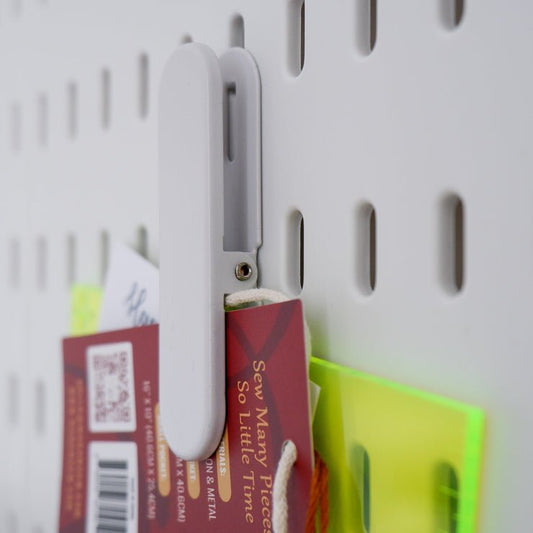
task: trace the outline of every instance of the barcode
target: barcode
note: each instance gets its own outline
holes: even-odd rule
[[[96,531],[98,533],[128,533],[128,512],[129,490],[128,483],[129,479],[128,474],[128,463],[125,461],[99,461],[97,475],[97,489],[98,493],[97,512],[98,517]]]
[[[89,475],[88,498],[87,533],[137,533],[137,448],[135,443],[105,442],[91,442],[89,453]]]

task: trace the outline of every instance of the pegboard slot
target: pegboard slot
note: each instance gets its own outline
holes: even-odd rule
[[[40,94],[37,100],[37,139],[39,144],[44,147],[48,144],[49,113],[48,104],[48,98],[46,94]]]
[[[104,230],[100,235],[100,280],[103,285],[106,278],[109,262],[110,246],[110,237],[108,232]]]
[[[77,276],[77,243],[76,238],[73,234],[67,236],[67,283],[69,287],[76,282]]]
[[[304,268],[305,264],[304,249],[304,219],[301,211],[295,211],[290,214],[288,221],[288,279],[290,291],[295,294],[299,294],[302,290],[304,286]]]
[[[78,130],[78,90],[77,86],[74,82],[68,83],[67,92],[67,126],[68,136],[72,139],[76,138]]]
[[[149,93],[150,77],[149,60],[147,54],[142,53],[139,57],[138,63],[139,75],[139,114],[142,119],[144,119],[148,116],[149,110],[149,99],[150,95]]]
[[[356,211],[355,229],[356,237],[355,261],[356,269],[356,282],[362,294],[369,295],[375,290],[377,281],[377,218],[375,209],[370,203],[363,203]]]
[[[42,380],[38,380],[35,384],[35,430],[37,434],[41,435],[45,433],[46,427],[46,390],[44,382]]]
[[[305,24],[306,20],[305,15],[305,0],[303,0],[300,10],[300,72],[302,71],[304,66],[305,60]]]
[[[440,216],[440,238],[441,242],[440,273],[441,281],[445,290],[452,294],[458,293],[464,288],[465,278],[465,210],[463,202],[459,196],[455,194],[449,194],[441,201]]]
[[[148,258],[148,232],[146,226],[140,226],[137,231],[137,250],[140,255],[145,258]]]
[[[442,463],[437,466],[435,474],[435,497],[437,531],[444,533],[457,533],[458,529],[458,524],[459,482],[456,470],[450,465],[446,463]]]
[[[36,283],[37,289],[42,291],[46,289],[47,284],[48,266],[47,264],[48,260],[48,246],[46,240],[43,236],[37,237],[36,248]]]
[[[14,102],[11,107],[10,114],[10,142],[11,148],[14,153],[18,153],[21,149],[22,141],[22,113],[20,104]]]
[[[232,17],[230,25],[230,46],[235,47],[245,47],[245,31],[244,20],[241,15],[238,14]]]
[[[356,47],[361,55],[367,56],[373,51],[376,44],[378,27],[377,0],[355,0],[355,39]]]
[[[9,425],[13,428],[17,427],[19,423],[20,413],[20,386],[18,377],[12,373],[8,378],[7,389],[7,418]]]
[[[11,239],[9,247],[9,285],[13,288],[19,288],[20,286],[21,253],[21,248],[19,240],[15,239]]]
[[[111,76],[111,72],[107,69],[103,69],[101,73],[101,121],[103,129],[109,129],[111,122],[111,82],[112,84]]]
[[[466,0],[440,0],[441,10],[441,17],[444,24],[448,29],[453,29],[459,26],[463,20],[465,8],[465,4]]]
[[[455,0],[455,16],[454,18],[455,26],[458,26],[461,22],[463,18],[464,10],[465,5],[464,7],[465,0]]]
[[[288,47],[288,65],[289,71],[293,76],[298,76],[303,69],[305,60],[305,0],[289,0],[288,7],[288,35],[287,39]]]
[[[363,529],[363,533],[371,533],[371,472],[370,459],[367,451],[361,444],[355,444],[352,450],[349,465],[353,478],[356,482],[361,512],[361,516]]]

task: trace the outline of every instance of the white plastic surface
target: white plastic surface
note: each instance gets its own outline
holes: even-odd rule
[[[223,303],[214,303],[216,251],[215,247],[221,243],[223,234],[222,187],[223,174],[222,129],[222,82],[217,58],[209,48],[191,43],[184,46],[175,53],[166,68],[162,83],[160,110],[160,249],[160,398],[164,432],[172,450],[184,459],[204,458],[211,454],[219,442],[225,422],[224,333]]]
[[[444,0],[377,0],[377,40],[371,55],[359,0],[308,1],[305,10],[305,63],[300,76],[300,3],[287,0],[114,0],[53,0],[1,3],[0,7],[0,237],[1,307],[0,406],[0,532],[56,532],[62,420],[60,336],[67,332],[69,281],[100,282],[103,258],[101,231],[136,246],[140,225],[148,230],[148,257],[158,261],[157,96],[163,66],[181,41],[190,37],[213,48],[218,55],[242,40],[257,62],[262,80],[263,246],[260,251],[261,285],[298,293],[297,210],[305,217],[304,298],[317,355],[395,380],[482,406],[488,418],[479,532],[527,531],[532,521],[531,497],[533,420],[531,384],[533,333],[531,314],[533,298],[533,153],[530,146],[533,129],[533,32],[533,4],[520,0],[466,0],[462,22],[455,29],[443,12]],[[442,279],[443,263],[451,259],[442,249],[443,201],[451,192],[462,197],[465,217],[465,274],[462,292],[456,293]],[[367,204],[376,208],[376,290],[361,289],[360,236],[366,236]],[[143,56],[148,59],[148,106],[143,87]],[[76,243],[74,275],[69,262],[70,234]],[[235,21],[237,14],[244,20],[244,39]]]
[[[224,199],[225,191],[231,196],[236,186],[224,188],[225,179],[234,167],[225,164],[223,125],[228,129],[229,113],[224,114],[221,64],[212,50],[203,44],[189,43],[179,48],[167,64],[162,80],[159,106],[160,228],[160,401],[163,430],[169,445],[176,455],[187,460],[206,459],[215,451],[221,439],[225,424],[225,336],[224,295],[238,288],[253,288],[257,279],[255,258],[238,253],[237,245],[242,244],[241,251],[256,251],[257,241],[248,248],[248,240],[239,239],[240,234],[248,233],[257,240],[257,210],[248,217],[234,219],[236,224],[225,224],[224,207],[238,206],[238,198]],[[238,182],[245,191],[242,203],[246,204],[247,179],[251,180],[249,191],[257,194],[257,175],[247,170],[257,170],[257,156],[251,168],[238,173]],[[253,270],[250,280],[242,282],[235,280],[235,266],[247,260]],[[257,123],[247,131],[242,131],[242,139],[249,138],[252,146],[257,145]],[[240,63],[233,63],[226,55],[227,76],[246,80],[246,76],[230,76]],[[257,104],[257,87],[252,87],[250,108],[255,111]],[[246,62],[244,66],[252,68],[253,80],[257,81],[255,64]],[[224,252],[224,236],[231,245],[231,252]],[[237,143],[236,148],[245,153],[246,143]],[[239,223],[246,229],[249,220],[251,229],[239,232]],[[241,93],[241,83],[236,79],[236,93]],[[248,125],[244,109],[241,125]],[[248,102],[244,99],[233,103],[244,105]],[[252,198],[252,204],[257,206],[257,198]],[[247,212],[236,208],[235,213]]]

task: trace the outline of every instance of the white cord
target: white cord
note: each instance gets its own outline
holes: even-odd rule
[[[288,512],[287,489],[293,466],[297,459],[297,450],[293,441],[289,440],[283,445],[282,453],[275,475],[273,486],[273,533],[288,533]]]
[[[263,288],[259,288],[257,289],[250,289],[236,292],[227,296],[225,302],[226,306],[231,307],[238,307],[238,306],[250,303],[266,302],[279,303],[290,300],[286,295],[280,292]]]

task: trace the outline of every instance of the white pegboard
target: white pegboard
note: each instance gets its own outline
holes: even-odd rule
[[[147,255],[157,263],[157,90],[164,63],[176,46],[185,40],[205,42],[219,53],[242,40],[239,15],[244,24],[244,43],[257,60],[262,79],[264,244],[259,254],[264,286],[299,292],[298,211],[305,217],[304,297],[313,335],[316,355],[485,408],[488,418],[480,532],[527,531],[531,520],[530,479],[533,475],[530,442],[533,436],[530,381],[533,332],[530,323],[533,263],[533,157],[530,145],[533,129],[533,75],[533,6],[524,0],[465,0],[463,17],[457,28],[445,14],[447,0],[377,0],[376,43],[369,56],[369,26],[363,16],[368,0],[307,0],[305,8],[305,63],[299,76],[301,0],[214,0],[209,2],[186,0],[2,0],[0,7],[0,260],[1,330],[4,346],[0,360],[1,417],[0,532],[50,533],[56,530],[60,474],[62,402],[60,337],[68,331],[68,282],[100,282],[104,260],[103,233],[136,246],[140,228],[147,230]],[[464,204],[464,287],[457,295],[443,277],[453,262],[452,248],[444,248],[447,196],[457,194]],[[376,212],[376,286],[370,291],[364,257],[368,252],[368,212],[371,204]],[[140,71],[148,69],[147,87]]]

